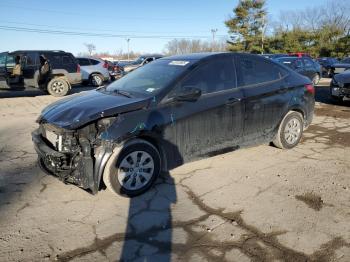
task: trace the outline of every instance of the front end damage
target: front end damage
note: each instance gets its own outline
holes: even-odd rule
[[[40,123],[39,128],[32,133],[32,138],[36,152],[38,153],[40,167],[46,172],[56,176],[65,183],[71,183],[85,189],[89,190],[95,195],[98,191],[104,167],[111,154],[115,145],[111,142],[99,139],[99,135],[107,128],[107,124],[115,119],[102,119],[78,129],[74,130],[63,129],[47,123]]]

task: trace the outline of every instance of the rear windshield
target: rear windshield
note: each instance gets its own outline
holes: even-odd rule
[[[152,96],[171,83],[175,79],[183,73],[193,62],[189,61],[157,60],[137,69],[128,74],[122,78],[114,82],[105,89],[112,92],[118,90],[125,91],[132,94],[140,94],[144,96]]]

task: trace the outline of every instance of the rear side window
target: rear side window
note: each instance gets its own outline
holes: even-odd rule
[[[71,56],[63,56],[62,59],[62,63],[65,65],[71,64],[75,64],[75,62]]]
[[[280,79],[283,75],[280,68],[276,65],[268,61],[261,59],[250,57],[240,56],[237,62],[238,86],[244,86],[255,85]]]
[[[37,54],[35,53],[29,53],[27,54],[26,55],[26,65],[29,66],[35,65],[38,64],[37,58]]]
[[[91,64],[90,65],[90,60],[85,58],[77,58],[77,60],[79,64],[79,65],[84,66],[90,66]]]
[[[50,64],[53,69],[57,68],[61,68],[62,66],[62,57],[60,55],[49,53],[45,54],[44,54],[48,59]]]
[[[92,59],[89,59],[91,64],[94,65],[96,65],[100,63],[100,61]]]
[[[202,94],[211,93],[231,89],[236,87],[236,79],[233,61],[233,57],[226,57],[222,58],[218,58],[214,60],[207,62],[196,69],[192,72],[175,88],[174,93],[180,92],[185,89],[191,87],[197,88],[201,90]]]

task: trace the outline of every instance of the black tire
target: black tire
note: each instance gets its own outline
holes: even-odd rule
[[[141,139],[137,139],[129,143],[122,149],[120,153],[116,155],[112,155],[107,164],[106,169],[104,173],[103,180],[106,186],[112,193],[123,196],[133,197],[141,194],[148,190],[153,184],[156,180],[159,175],[161,168],[161,160],[160,155],[157,149],[153,145],[146,141]],[[137,180],[144,184],[139,188],[132,190],[126,187],[120,183],[118,175],[121,170],[119,169],[122,162],[130,156],[130,154],[135,153],[139,159],[140,152],[146,152],[150,158],[151,157],[154,164],[153,172],[149,172],[151,178],[143,182],[141,181],[142,175],[138,174],[135,167],[134,166],[127,171],[129,175],[125,175],[124,179],[125,184],[131,181],[131,186],[134,182],[137,184],[136,180]],[[129,170],[134,168],[134,172]],[[138,159],[139,166],[142,165],[140,163]]]
[[[51,95],[57,97],[62,97],[68,94],[70,90],[70,87],[67,81],[63,78],[52,78],[54,79],[50,80],[47,86],[47,92]]]
[[[92,74],[90,77],[90,81],[89,81],[92,86],[97,87],[102,86],[104,83],[104,77],[100,74]]]
[[[285,116],[281,122],[277,133],[275,138],[272,143],[277,147],[283,149],[290,149],[296,146],[299,142],[302,136],[303,131],[304,121],[302,116],[299,112],[291,111],[285,115]],[[293,119],[294,120],[300,125],[294,127],[290,127],[291,123],[293,123]],[[293,132],[289,130],[294,130]],[[286,138],[290,138],[290,140],[288,139]]]

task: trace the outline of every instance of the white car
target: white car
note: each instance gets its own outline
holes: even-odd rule
[[[86,57],[78,57],[77,60],[80,66],[81,70],[83,84],[90,84],[97,87],[103,85],[105,81],[110,81],[110,74],[108,70],[108,63],[103,60],[98,58]]]
[[[153,55],[144,55],[139,57],[139,58],[132,62],[124,66],[124,72],[127,73],[128,73],[142,66],[155,60],[164,57],[161,55],[155,54]]]

